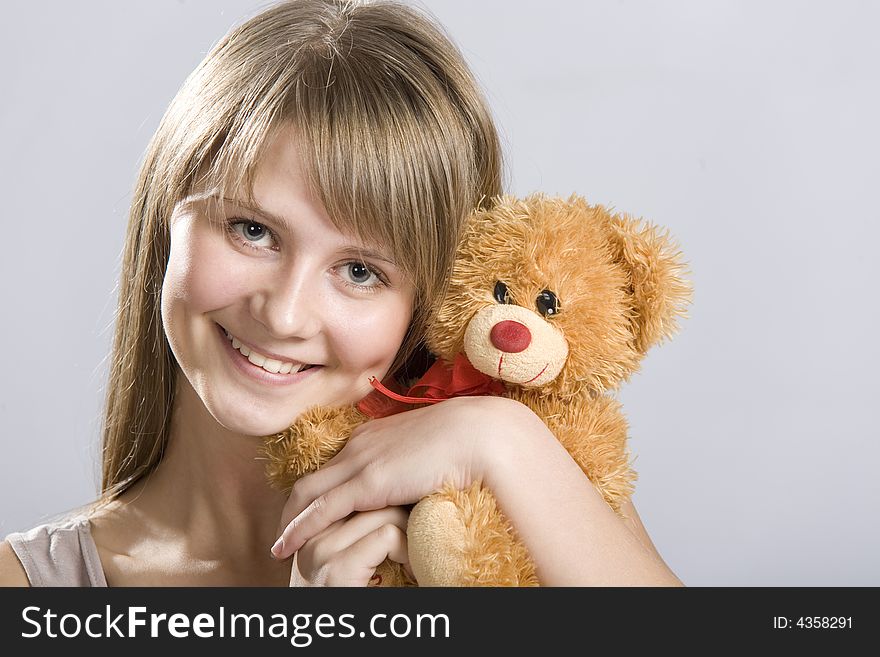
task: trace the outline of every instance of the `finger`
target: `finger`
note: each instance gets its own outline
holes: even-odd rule
[[[325,546],[322,551],[326,550],[330,553],[340,552],[348,548],[367,535],[382,526],[388,524],[394,525],[406,532],[408,517],[408,511],[401,507],[392,506],[369,511],[356,512],[346,519],[332,524],[331,528],[318,535],[328,535],[324,540]]]
[[[283,508],[276,534],[280,536],[284,528],[310,504],[321,495],[345,482],[354,474],[354,467],[348,467],[344,462],[331,465],[326,465],[318,471],[305,475],[294,483],[290,494]]]
[[[406,534],[398,525],[388,523],[377,528],[359,540],[339,555],[337,563],[346,565],[339,568],[330,567],[327,586],[366,586],[373,575],[376,567],[387,558],[400,563],[407,564],[408,560]]]
[[[353,511],[362,511],[383,508],[384,504],[366,505],[354,508],[361,488],[358,480],[349,480],[315,499],[285,527],[281,535],[271,549],[273,555],[278,559],[285,559],[301,547],[304,543],[334,522],[347,516]]]
[[[401,507],[387,507],[372,511],[356,512],[344,519],[335,522],[306,542],[294,554],[294,560],[305,569],[300,572],[311,578],[340,554],[370,533],[387,524],[393,524],[405,532],[409,513]]]
[[[299,552],[294,553],[291,565],[291,574],[289,582],[289,587],[307,587],[310,585],[310,581],[303,576],[300,571],[298,562],[299,560]]]

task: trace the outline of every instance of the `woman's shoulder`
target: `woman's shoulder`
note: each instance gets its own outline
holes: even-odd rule
[[[106,586],[100,560],[90,532],[88,509],[82,508],[65,514],[28,530],[9,534],[0,545],[0,584],[11,586]]]
[[[28,587],[30,584],[25,570],[12,547],[8,541],[4,540],[0,543],[0,586],[5,587]]]

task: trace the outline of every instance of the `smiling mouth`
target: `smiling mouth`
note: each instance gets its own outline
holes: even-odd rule
[[[245,345],[221,326],[220,327],[227,340],[231,342],[233,347],[241,353],[252,364],[268,372],[275,374],[295,374],[317,366],[313,364],[288,362],[270,358]]]

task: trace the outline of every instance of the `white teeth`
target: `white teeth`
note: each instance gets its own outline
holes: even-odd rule
[[[262,365],[264,369],[273,373],[278,373],[282,366],[282,362],[277,360],[271,359],[267,359]]]
[[[253,364],[273,373],[278,373],[287,374],[292,372],[297,373],[312,366],[304,363],[299,365],[289,362],[284,362],[266,357],[250,349],[224,329],[227,338],[231,341],[234,348],[240,351]]]

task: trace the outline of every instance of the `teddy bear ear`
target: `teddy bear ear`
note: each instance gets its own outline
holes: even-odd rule
[[[692,286],[685,276],[687,274],[680,250],[670,237],[668,231],[660,232],[658,227],[645,221],[625,215],[608,215],[608,223],[614,259],[623,265],[629,274],[634,313],[633,324],[634,346],[643,355],[652,346],[665,339],[671,338],[678,329],[678,317],[687,317],[685,310],[692,298]]]

